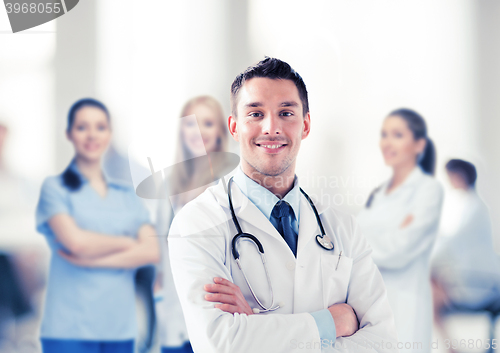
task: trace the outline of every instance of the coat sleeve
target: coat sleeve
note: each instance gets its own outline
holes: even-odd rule
[[[409,225],[403,228],[398,227],[372,238],[370,244],[373,250],[372,257],[380,269],[396,269],[403,268],[411,263],[423,253],[428,252],[430,253],[434,244],[437,234],[443,198],[443,190],[441,186],[438,182],[433,180],[433,182],[422,186],[417,192],[413,202],[413,206],[409,211],[408,215],[412,215],[413,219]]]
[[[351,217],[351,247],[351,253],[353,257],[353,263],[349,283],[346,303],[353,308],[357,316],[359,324],[359,330],[350,337],[339,337],[334,344],[329,347],[329,352],[364,352],[368,353],[377,352],[381,353],[398,352],[397,345],[397,336],[392,309],[389,304],[383,279],[377,267],[371,257],[371,250],[366,239],[361,233],[354,219]]]
[[[196,204],[198,199],[184,207],[174,219],[168,238],[169,250],[172,272],[175,285],[183,310],[190,339],[195,352],[234,353],[257,352],[284,353],[300,347],[302,352],[321,352],[319,332],[313,317],[310,313],[292,314],[251,315],[226,313],[219,309],[214,308],[214,304],[204,299],[205,292],[202,286],[213,282],[213,277],[221,277],[232,281],[231,273],[226,265],[227,243],[225,234],[229,232],[225,213],[215,201]]]

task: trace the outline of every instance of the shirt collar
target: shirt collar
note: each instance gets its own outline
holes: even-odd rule
[[[425,175],[420,166],[417,165],[410,173],[406,178],[401,185],[400,185],[394,190],[390,193],[396,192],[398,190],[406,188],[407,186],[411,186],[414,183],[418,181],[422,177]],[[388,179],[383,185],[382,190],[382,194],[386,195],[386,191],[390,184],[392,179]]]
[[[106,185],[119,188],[126,188],[127,186],[126,184],[110,177],[104,170],[105,169],[101,168],[103,177],[106,184]],[[88,183],[88,179],[81,173],[76,162],[76,158],[73,158],[69,166],[69,169],[77,174],[80,178],[83,184],[84,183]]]
[[[250,178],[238,167],[233,179],[245,196],[269,219],[270,219],[272,211],[275,205],[279,200],[279,198],[267,189]],[[287,193],[283,199],[285,201],[291,206],[294,212],[295,218],[298,222],[299,218],[300,207],[300,193],[297,176],[296,178],[295,176],[293,188]]]

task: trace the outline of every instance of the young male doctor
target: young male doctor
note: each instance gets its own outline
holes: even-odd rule
[[[168,239],[173,277],[183,310],[191,342],[195,352],[234,353],[253,352],[318,352],[322,351],[381,352],[397,352],[396,333],[382,278],[370,255],[371,251],[352,217],[335,211],[316,201],[309,202],[300,189],[294,172],[301,141],[310,133],[310,119],[306,87],[301,77],[285,62],[272,58],[267,58],[238,75],[231,87],[232,116],[228,118],[228,127],[234,139],[240,143],[241,163],[230,182],[228,176],[184,207],[174,219]],[[234,214],[233,218],[228,198],[229,186]],[[245,232],[233,243],[233,237]],[[326,235],[320,238],[322,226]],[[319,220],[315,214],[313,205],[317,209]],[[261,250],[266,258],[262,262]]]

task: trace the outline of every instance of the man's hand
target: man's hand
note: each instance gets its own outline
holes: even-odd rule
[[[222,303],[214,306],[218,308],[225,312],[232,313],[232,314],[237,313],[250,315],[254,314],[252,310],[245,299],[239,287],[233,283],[223,278],[218,277],[214,278],[214,284],[208,284],[204,286],[204,290],[212,294],[205,294],[206,301]]]
[[[351,336],[353,334],[359,329],[359,324],[356,315],[354,311],[350,305],[343,303],[338,304],[334,304],[328,308],[334,320],[336,331],[336,336],[339,337]]]

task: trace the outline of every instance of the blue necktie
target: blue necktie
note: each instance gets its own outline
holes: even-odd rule
[[[291,215],[293,214],[293,210],[290,205],[286,202],[281,200],[277,202],[272,211],[271,216],[275,218],[278,222],[277,230],[282,236],[292,251],[296,258],[297,246],[297,236],[293,230],[291,226]]]

